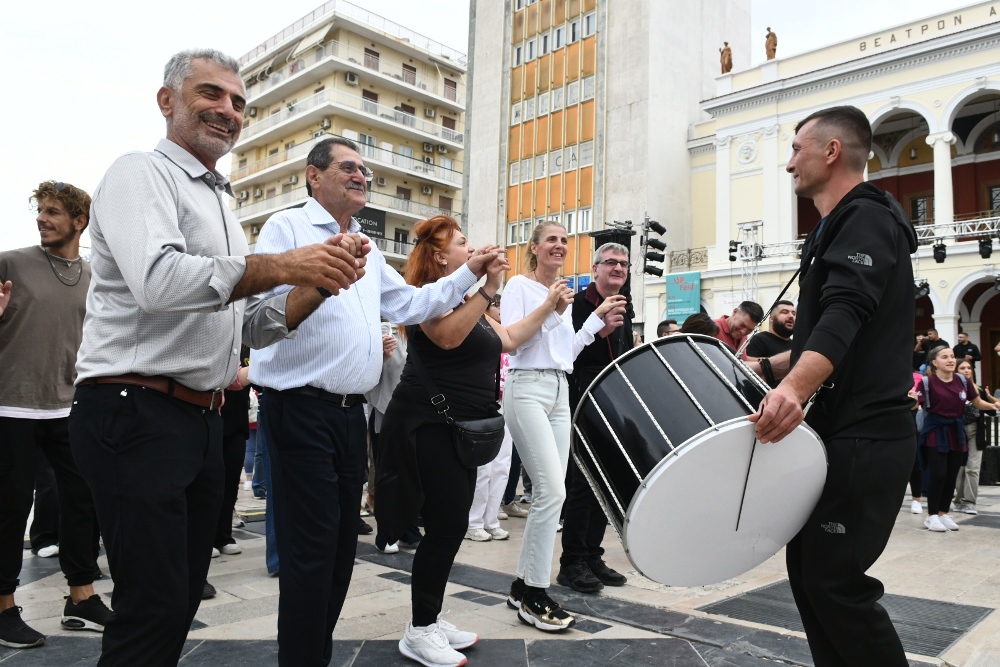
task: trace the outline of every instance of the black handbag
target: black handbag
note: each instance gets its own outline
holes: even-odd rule
[[[459,421],[452,418],[448,413],[450,408],[443,394],[439,391],[421,362],[414,346],[408,347],[408,354],[421,381],[432,395],[430,401],[451,428],[453,442],[457,458],[464,467],[474,469],[493,461],[501,448],[504,436],[504,419],[503,415],[480,419]],[[499,382],[500,362],[498,356],[495,397],[499,399]]]

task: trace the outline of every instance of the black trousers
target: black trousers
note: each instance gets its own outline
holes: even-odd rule
[[[966,452],[939,452],[934,448],[924,447],[924,455],[927,461],[930,472],[930,479],[927,491],[928,516],[934,515],[940,512],[948,512],[954,495],[958,473],[966,456]]]
[[[365,416],[362,405],[344,408],[319,398],[268,389],[259,400],[263,417],[258,427],[264,429],[271,465],[271,485],[268,502],[273,501],[276,537],[281,560],[279,579],[278,650],[279,664],[285,667],[326,667],[332,658],[332,634],[345,600],[353,570],[357,546],[360,504],[367,460]]]
[[[74,457],[93,491],[114,585],[112,600],[115,618],[105,627],[100,667],[172,666],[178,663],[188,630],[200,604],[210,562],[213,537],[222,501],[222,420],[217,411],[209,411],[151,390],[127,385],[78,385],[69,424]]]
[[[446,423],[421,426],[416,432],[417,446],[416,454],[418,471],[425,498],[422,513],[425,534],[416,550],[413,561],[411,585],[412,621],[414,626],[421,627],[435,623],[441,611],[449,574],[468,527],[468,518],[475,490],[476,470],[464,467],[456,456],[450,428]]]
[[[59,503],[58,490],[54,470],[41,451],[36,451],[35,489],[34,494],[34,512],[32,521],[28,531],[32,551],[37,554],[38,549],[59,544]]]
[[[0,595],[10,595],[16,591],[22,563],[23,539],[32,504],[38,452],[42,453],[54,470],[61,504],[59,526],[62,541],[59,556],[60,566],[71,587],[92,584],[97,566],[96,515],[92,493],[71,454],[67,418],[36,420],[30,419],[0,418]]]
[[[898,636],[885,610],[878,602],[885,591],[880,581],[864,574],[878,558],[888,542],[913,461],[915,435],[897,440],[834,439],[825,442],[829,465],[827,478],[820,500],[805,526],[786,547],[786,559],[790,583],[816,667],[906,667],[908,663]]]
[[[236,543],[232,535],[232,517],[243,475],[243,465],[246,449],[246,430],[236,430],[223,433],[222,452],[224,472],[222,509],[219,514],[214,541],[214,547],[221,549],[224,545]]]
[[[587,480],[571,458],[567,474],[567,493],[563,508],[562,554],[560,556],[560,566],[566,566],[581,562],[589,562],[602,558],[604,550],[601,546],[608,523],[605,515]]]

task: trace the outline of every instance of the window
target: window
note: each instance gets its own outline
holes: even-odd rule
[[[583,79],[583,100],[589,100],[595,97],[595,76],[590,76]]]
[[[362,133],[360,133],[358,142],[359,154],[366,158],[376,158],[377,156],[376,150],[377,141],[375,136]]]
[[[575,81],[567,85],[567,97],[566,102],[567,106],[579,104],[580,86],[580,81]]]
[[[508,223],[507,245],[515,245],[518,241],[518,232],[519,222]]]
[[[449,170],[454,171],[454,159],[446,157],[440,157],[440,165],[445,169]]]
[[[575,169],[579,166],[579,145],[572,145],[564,148],[563,163],[563,167],[564,171],[569,171]]]
[[[594,34],[596,31],[596,12],[592,12],[584,16],[583,21],[583,37],[587,37]]]
[[[563,226],[565,227],[568,234],[575,234],[576,211],[565,211],[563,218]]]
[[[913,224],[927,224],[931,222],[933,218],[934,209],[933,196],[927,196],[925,197],[915,197],[911,199],[910,214],[910,219]]]
[[[247,158],[243,158],[241,159],[240,159],[238,164],[238,168],[243,168],[247,166]]]
[[[580,145],[580,166],[583,167],[592,165],[594,160],[594,141],[587,141]]]
[[[444,96],[448,99],[453,101],[457,101],[457,84],[455,81],[445,78],[444,81]]]
[[[560,26],[555,29],[553,33],[553,42],[552,49],[555,50],[561,48],[565,45],[565,26]]]
[[[509,185],[513,186],[517,185],[520,181],[520,162],[514,162],[510,164],[510,168]]]
[[[344,129],[342,132],[342,136],[353,141],[358,141],[360,135],[356,131],[349,129]]]
[[[568,43],[572,44],[578,41],[580,37],[579,30],[579,20],[575,20],[570,22],[568,28],[569,28]]]
[[[527,42],[526,54],[525,61],[529,62],[535,59],[536,55],[536,39],[532,39]]]
[[[362,93],[362,110],[367,113],[376,114],[378,113],[378,101],[379,97],[377,93],[365,89]]]
[[[562,109],[564,105],[564,89],[560,87],[551,91],[551,110],[554,112]]]
[[[450,197],[439,195],[438,206],[439,209],[450,212],[453,210],[453,199]]]
[[[521,161],[521,182],[523,183],[530,182],[533,178],[533,160],[529,158]]]
[[[549,153],[548,164],[548,169],[550,174],[558,174],[562,172],[563,151],[561,150],[556,150]]]
[[[543,56],[549,53],[550,49],[550,35],[545,34],[540,37],[539,52],[538,56]]]
[[[544,93],[539,95],[537,99],[537,114],[539,117],[549,113],[549,93]]]
[[[402,80],[407,83],[414,85],[416,84],[416,68],[412,66],[407,64],[402,64]]]
[[[512,126],[516,125],[520,123],[522,119],[521,114],[521,103],[514,103],[511,108],[511,124]]]
[[[535,108],[536,102],[534,98],[530,98],[524,101],[524,120],[526,121],[534,119],[535,115]]]
[[[275,147],[268,150],[268,156],[273,156],[278,154],[279,150],[277,147]]]
[[[591,209],[587,208],[578,210],[578,220],[577,218],[578,230],[580,233],[589,232],[591,229]]]
[[[521,221],[521,242],[527,242],[530,240],[532,231],[531,220],[527,221]]]
[[[990,211],[995,213],[1000,212],[1000,187],[988,187],[989,207]]]
[[[515,9],[518,10],[523,9],[525,0],[516,0],[516,4]]]
[[[537,179],[544,178],[547,174],[547,154],[543,154],[535,157],[534,160],[534,177]]]
[[[521,65],[523,61],[522,59],[523,55],[523,46],[519,45],[514,47],[512,67],[516,67]]]
[[[282,194],[284,194],[288,193],[292,191],[293,185],[289,183],[284,183],[281,188]]]
[[[273,197],[276,195],[277,191],[276,187],[272,187],[267,189],[265,195],[265,199],[268,199]]]
[[[379,70],[380,53],[376,51],[365,47],[364,52],[365,55],[364,60],[364,67],[377,71]]]

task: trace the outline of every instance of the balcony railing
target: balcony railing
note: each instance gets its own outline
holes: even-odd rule
[[[435,215],[448,215],[461,220],[461,213],[407,199],[368,190],[368,201],[380,207],[394,210],[425,218],[429,218]],[[272,209],[278,209],[291,206],[306,200],[308,196],[306,188],[303,186],[282,194],[237,207],[235,213],[238,219],[250,217]]]
[[[249,139],[290,119],[301,113],[325,104],[334,104],[374,115],[384,120],[459,144],[463,143],[464,138],[462,133],[394,108],[385,106],[341,90],[329,89],[289,105],[284,109],[243,129],[240,140]]]
[[[290,160],[307,155],[315,143],[318,139],[297,145],[289,149],[283,150],[262,160],[251,163],[246,166],[235,169],[230,176],[230,181],[237,181],[276,165],[278,165]]]
[[[400,242],[385,238],[374,238],[372,239],[381,252],[386,253],[391,253],[403,256],[408,256],[413,248],[412,244]]]
[[[252,60],[286,42],[289,38],[334,12],[341,15],[366,24],[401,41],[407,42],[411,45],[454,62],[464,70],[467,65],[467,58],[465,54],[437,42],[357,6],[342,0],[330,0],[287,27],[241,57],[239,63],[241,67]]]

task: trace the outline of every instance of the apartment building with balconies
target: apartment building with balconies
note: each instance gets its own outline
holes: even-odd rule
[[[356,217],[392,264],[401,269],[410,248],[411,231],[415,221],[443,213],[462,221],[463,154],[465,125],[466,55],[344,0],[331,0],[239,58],[248,97],[244,128],[232,152],[231,182],[236,196],[233,208],[252,245],[271,214],[306,203],[305,172],[307,155],[316,142],[337,135],[358,142],[366,165],[375,171],[366,206]]]

